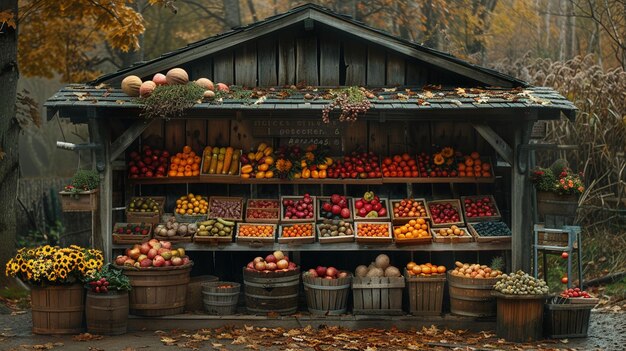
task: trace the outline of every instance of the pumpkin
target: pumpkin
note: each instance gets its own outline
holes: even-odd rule
[[[169,70],[166,75],[166,80],[168,84],[173,85],[184,85],[188,83],[189,82],[189,78],[187,73],[184,69],[180,68],[174,68],[170,70]]]
[[[211,90],[207,90],[203,93],[203,97],[206,99],[214,99],[215,97],[215,92]]]
[[[121,87],[124,92],[125,93],[130,96],[134,97],[139,96],[139,91],[142,84],[142,82],[140,78],[136,76],[132,75],[124,78],[121,84]]]
[[[149,80],[142,83],[139,90],[140,96],[143,98],[150,96],[156,87],[156,84],[152,81]]]
[[[445,161],[444,157],[439,153],[438,153],[434,155],[433,160],[434,164],[437,165],[442,165]]]
[[[442,149],[441,154],[443,157],[448,158],[452,157],[454,155],[454,151],[453,148],[449,147],[446,147]]]
[[[167,83],[166,77],[165,75],[161,73],[158,73],[154,75],[152,80],[155,84],[159,86],[162,85],[166,85]]]
[[[199,78],[199,79],[195,81],[195,84],[207,90],[213,91],[214,89],[214,85],[212,81],[206,78]]]
[[[226,84],[222,83],[217,83],[216,88],[219,91],[225,92],[229,92],[229,88]]]

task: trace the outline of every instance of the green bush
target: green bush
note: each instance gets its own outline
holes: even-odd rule
[[[93,190],[98,188],[100,181],[99,175],[96,171],[92,170],[78,170],[74,175],[71,182],[71,186],[77,191],[88,191]]]

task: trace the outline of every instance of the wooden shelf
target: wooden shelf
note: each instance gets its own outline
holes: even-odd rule
[[[202,176],[198,177],[175,177],[153,178],[129,178],[129,184],[140,185],[179,184],[280,184],[286,184],[335,185],[370,185],[420,183],[424,184],[447,183],[494,183],[495,177],[486,178],[464,177],[448,177],[432,178],[428,177],[406,178],[384,178],[362,179],[295,179],[291,180],[274,178],[268,179],[243,179],[239,177],[215,177]]]
[[[430,251],[434,252],[453,251],[498,251],[511,250],[511,243],[475,243],[477,242],[448,244],[440,243],[436,243],[417,245],[405,245],[397,246],[394,244],[360,244],[355,242],[347,243],[340,243],[324,244],[316,243],[296,245],[297,244],[281,244],[277,243],[262,245],[232,242],[219,245],[214,245],[191,243],[176,243],[175,246],[182,247],[188,251],[256,251],[260,250],[269,251],[279,250],[288,251]],[[113,249],[125,249],[133,245],[113,245]]]

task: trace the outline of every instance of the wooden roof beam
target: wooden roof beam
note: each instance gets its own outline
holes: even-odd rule
[[[513,149],[509,146],[507,142],[498,135],[491,127],[484,123],[474,123],[472,125],[477,132],[491,145],[498,154],[502,158],[511,165],[513,165],[514,157]]]

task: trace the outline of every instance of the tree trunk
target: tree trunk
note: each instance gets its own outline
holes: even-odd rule
[[[0,262],[2,268],[15,251],[16,233],[16,216],[17,188],[19,171],[18,156],[18,146],[19,126],[16,119],[16,101],[17,85],[19,76],[17,62],[17,28],[9,28],[5,23],[0,34],[0,92],[0,146],[4,155],[0,160],[0,241],[4,244],[0,245]],[[18,0],[0,0],[0,10],[11,10],[17,18]],[[6,286],[8,280],[3,273],[0,273],[0,286]]]
[[[224,11],[225,19],[227,26],[231,27],[236,27],[241,25],[241,20],[240,7],[239,0],[223,0]]]
[[[115,49],[115,51],[121,62],[120,66],[124,68],[129,67],[135,63],[140,62],[144,60],[144,35],[143,33],[138,36],[139,43],[139,47],[135,50],[124,52]],[[142,13],[144,8],[147,6],[143,1],[136,1],[126,5],[133,8],[136,12]]]
[[[564,59],[567,60],[571,59],[574,55],[575,45],[575,25],[574,10],[573,6],[572,1],[566,1],[565,8],[565,13],[566,17],[565,24],[565,28]]]

